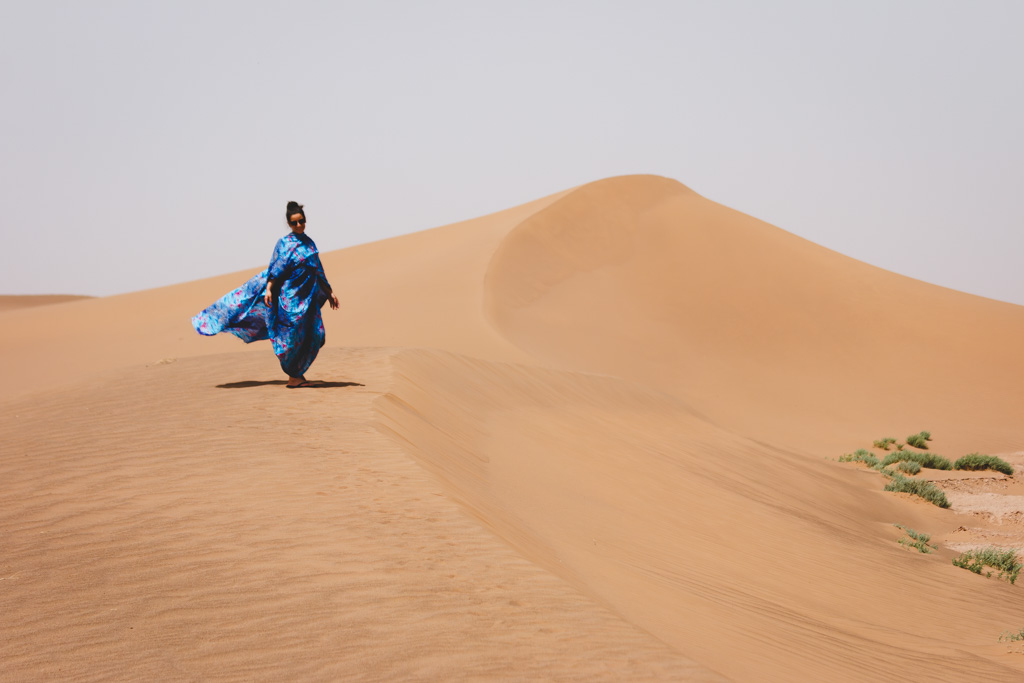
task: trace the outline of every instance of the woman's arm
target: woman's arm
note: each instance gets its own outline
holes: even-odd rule
[[[272,293],[273,279],[268,277],[267,284],[264,296],[264,301],[267,306],[272,306]]]
[[[339,301],[337,297],[328,283],[324,279],[324,289],[331,307],[333,310],[337,310],[339,307]]]
[[[320,286],[325,293],[332,309],[337,310],[340,304],[337,296],[333,294],[333,289],[326,277],[326,274],[320,261],[317,257],[317,264],[318,278]]]

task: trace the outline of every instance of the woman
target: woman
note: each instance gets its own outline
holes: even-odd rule
[[[286,218],[292,232],[278,241],[268,268],[200,313],[191,320],[199,334],[211,336],[220,332],[229,332],[248,342],[271,338],[274,351],[289,379],[286,386],[290,388],[316,387],[319,383],[307,381],[304,375],[326,340],[320,309],[329,300],[332,309],[338,309],[339,303],[327,279],[314,242],[305,234],[306,218],[302,205],[293,201],[287,203]]]

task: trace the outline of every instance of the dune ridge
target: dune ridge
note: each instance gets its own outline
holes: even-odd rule
[[[542,361],[569,369],[603,373],[643,382],[678,396],[748,435],[797,448],[816,441],[806,430],[828,427],[834,437],[815,445],[838,450],[865,438],[865,427],[898,434],[917,424],[943,424],[954,448],[1006,450],[1020,443],[1020,415],[1024,415],[1024,394],[1019,388],[1024,372],[1024,308],[934,286],[859,262],[710,201],[672,180],[640,175],[599,181],[577,190],[519,224],[506,236],[489,265],[485,286],[487,318],[509,339]],[[964,400],[984,391],[985,401]]]
[[[27,308],[89,299],[94,297],[76,295],[0,295],[0,312],[22,308]]]
[[[1024,469],[1024,308],[955,292],[857,262],[713,202],[672,179],[628,175],[598,181],[481,218],[321,255],[343,310],[325,313],[329,341],[312,373],[333,383],[327,390],[286,391],[267,345],[244,346],[232,337],[200,338],[187,325],[191,315],[251,275],[244,272],[133,294],[0,312],[1,482],[0,606],[10,618],[0,628],[0,656],[16,677],[223,679],[304,679],[867,680],[1017,680],[1024,660],[996,641],[1000,632],[1021,628],[1021,588],[952,567],[957,552],[987,541],[1024,549],[1024,520],[1012,505],[1024,492],[1016,476],[923,472],[949,491],[954,507],[945,511],[903,494],[884,494],[880,475],[834,458],[880,437],[932,430],[931,450],[953,457],[972,450],[1000,454]],[[938,552],[925,556],[900,547],[895,522],[932,534]]]
[[[31,400],[6,402],[0,424],[5,443],[18,434],[18,458],[5,449],[0,468],[5,494],[0,502],[0,586],[2,679],[127,680],[151,677],[161,680],[395,680],[583,678],[601,680],[691,678],[704,681],[723,680],[583,596],[562,581],[515,554],[449,502],[426,473],[376,430],[372,400],[390,387],[389,349],[328,349],[319,361],[320,370],[352,384],[299,394],[282,390],[272,356],[249,354],[213,355],[123,371]],[[206,379],[215,373],[233,380],[211,385]],[[282,416],[299,414],[303,422],[281,423]],[[136,424],[143,403],[149,423]]]

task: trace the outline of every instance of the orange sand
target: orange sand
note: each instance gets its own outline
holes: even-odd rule
[[[1024,656],[997,642],[1000,632],[1024,628],[1023,588],[953,567],[955,552],[987,542],[1024,549],[1024,486],[1003,475],[923,472],[949,492],[951,511],[883,490],[882,476],[834,458],[881,437],[933,431],[932,449],[953,458],[970,451],[997,453],[1024,468],[1024,308],[918,282],[845,257],[712,202],[667,178],[633,176],[600,181],[483,218],[322,255],[343,310],[325,313],[329,344],[309,374],[333,382],[330,388],[289,392],[268,345],[197,336],[189,317],[252,274],[247,272],[120,296],[1,310],[0,488],[0,679],[315,680],[1021,680]],[[939,550],[927,556],[899,546],[896,522],[933,535]]]

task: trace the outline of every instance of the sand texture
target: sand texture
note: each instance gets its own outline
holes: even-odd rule
[[[1024,586],[967,572],[951,564],[960,552],[987,545],[1024,549],[1024,307],[963,294],[865,265],[705,199],[672,179],[629,175],[600,181],[478,219],[322,255],[343,309],[325,314],[329,342],[308,376],[329,381],[324,388],[288,391],[269,345],[195,335],[188,318],[259,269],[122,296],[0,308],[0,611],[0,680],[463,680],[1014,681],[1024,679],[1024,653],[999,641],[1000,633],[1024,629]],[[837,458],[886,435],[900,439],[926,428],[934,434],[928,450],[953,459],[971,451],[1001,455],[1018,473],[921,471],[953,504],[945,511],[909,494],[885,493],[882,474]],[[933,553],[906,549],[895,523],[932,535]]]

